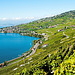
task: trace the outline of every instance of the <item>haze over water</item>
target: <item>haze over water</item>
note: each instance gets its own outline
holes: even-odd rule
[[[23,53],[29,50],[33,45],[33,40],[37,40],[40,38],[26,36],[22,36],[19,34],[14,33],[10,33],[4,34],[6,33],[0,33],[0,63],[4,62],[6,59],[7,61],[13,59],[22,55],[22,53]]]

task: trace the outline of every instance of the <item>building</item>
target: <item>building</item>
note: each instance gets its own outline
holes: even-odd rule
[[[48,46],[48,44],[45,44],[42,46],[43,48]]]
[[[63,31],[62,29],[59,29],[58,32]]]

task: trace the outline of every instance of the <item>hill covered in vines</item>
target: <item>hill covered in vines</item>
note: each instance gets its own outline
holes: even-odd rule
[[[75,73],[75,10],[73,11],[66,12],[52,17],[50,17],[44,18],[39,20],[28,23],[27,24],[23,24],[16,26],[8,27],[0,29],[3,30],[7,32],[7,30],[12,30],[12,32],[17,33],[19,33],[25,35],[39,37],[39,35],[43,35],[43,37],[41,36],[40,40],[41,42],[37,49],[36,53],[29,57],[17,63],[10,65],[6,67],[0,68],[0,74],[3,75],[74,75]],[[36,42],[37,44],[37,41]]]

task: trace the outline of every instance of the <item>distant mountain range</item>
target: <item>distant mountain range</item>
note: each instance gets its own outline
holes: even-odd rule
[[[75,18],[75,10],[72,11],[69,11],[52,17],[41,18],[43,19],[35,20],[35,19],[31,19],[31,20],[0,20],[0,28],[2,28],[2,27],[15,26],[15,25],[25,24],[26,23],[32,22],[33,23],[33,22],[42,22],[42,21],[46,22],[46,21],[53,20],[53,19],[60,19],[62,17],[64,18],[64,20],[66,20],[66,18]],[[32,21],[33,21],[33,22]]]
[[[13,26],[21,24],[23,24],[34,21],[35,20],[0,20],[0,28],[4,27]]]

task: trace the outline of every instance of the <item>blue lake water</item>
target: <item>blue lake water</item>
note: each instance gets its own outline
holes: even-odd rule
[[[33,40],[37,40],[40,38],[26,36],[22,36],[19,34],[14,33],[10,33],[4,34],[6,33],[0,33],[0,63],[4,62],[6,59],[7,61],[15,58],[20,56],[21,55],[25,52],[29,50],[33,45]]]
[[[1,25],[0,28],[3,28]]]

